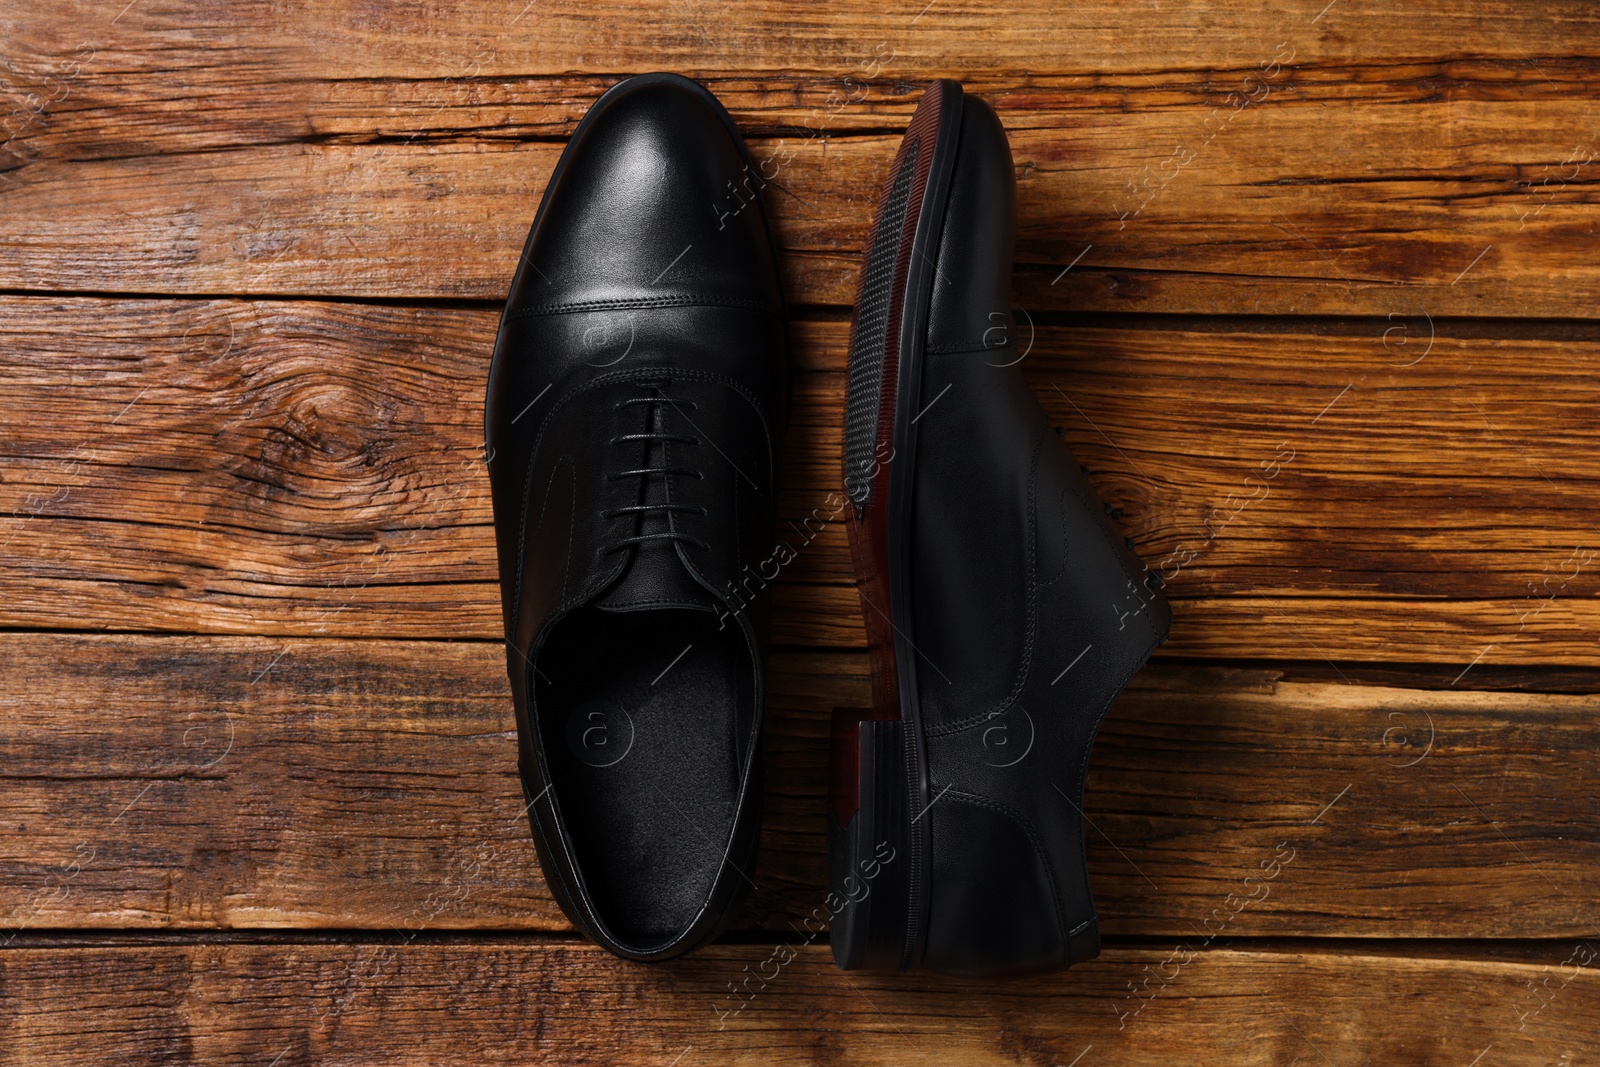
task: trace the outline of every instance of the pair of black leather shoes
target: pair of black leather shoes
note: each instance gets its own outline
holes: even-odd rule
[[[784,559],[773,547],[775,467],[786,411],[787,331],[772,234],[758,191],[763,184],[730,117],[710,93],[685,78],[657,73],[627,80],[606,93],[578,126],[548,185],[510,292],[491,367],[485,423],[510,671],[529,817],[550,890],[575,925],[608,950],[633,960],[669,959],[715,936],[751,885],[760,819],[765,590]],[[851,343],[844,468],[852,546],[874,662],[874,707],[835,713],[830,858],[834,953],[840,965],[1003,975],[1064,967],[1099,950],[1079,813],[1087,753],[1109,702],[1165,635],[1169,615],[1021,378],[1009,305],[1015,193],[1009,146],[992,109],[943,81],[925,95],[889,173],[863,268]]]

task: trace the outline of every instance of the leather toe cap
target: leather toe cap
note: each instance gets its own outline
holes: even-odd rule
[[[756,197],[763,179],[747,158],[729,117],[709,91],[677,75],[655,74],[631,78],[608,91],[579,128],[550,186],[510,299],[514,310],[562,311],[589,308],[723,304],[777,309],[781,303],[765,218]]]

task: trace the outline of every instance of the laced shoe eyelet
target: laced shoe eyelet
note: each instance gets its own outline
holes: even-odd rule
[[[702,516],[710,514],[705,507],[669,501],[646,503],[608,509],[601,513],[603,519],[614,519],[660,512],[666,515],[681,514]],[[709,544],[680,530],[668,530],[621,538],[603,549],[607,554],[623,550],[633,545],[666,542],[684,544],[702,551],[710,551]],[[653,477],[671,478],[678,476],[704,480],[704,472],[691,467],[643,466],[638,468],[609,472],[605,478],[609,483],[628,478],[647,479]],[[702,438],[647,428],[641,432],[615,434],[610,441],[612,445],[646,442],[652,444],[681,443],[691,447],[701,445]],[[697,410],[698,405],[688,400],[656,395],[627,398],[613,404],[613,411],[620,411],[637,403],[648,406],[663,405]]]

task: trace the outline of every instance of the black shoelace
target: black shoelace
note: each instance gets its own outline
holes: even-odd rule
[[[710,548],[705,542],[681,531],[669,530],[623,538],[607,546],[606,553],[623,550],[635,544],[669,541],[676,541],[704,551]],[[708,512],[703,507],[665,502],[633,505],[605,510],[601,516],[606,519],[638,514],[661,513],[669,516],[673,513],[704,515]],[[701,443],[698,437],[651,430],[645,432],[621,434],[611,438],[610,445],[641,443],[679,443],[692,447]],[[627,478],[644,478],[675,475],[703,479],[703,473],[691,468],[662,466],[656,467],[646,466],[609,473],[606,480],[615,481]],[[695,410],[698,406],[691,401],[660,395],[659,388],[656,395],[632,398],[619,402],[613,409],[619,411],[634,405],[647,405],[647,425],[654,421],[655,404]]]

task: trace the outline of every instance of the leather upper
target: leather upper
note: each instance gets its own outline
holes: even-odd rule
[[[1104,710],[1168,631],[1166,603],[1145,585],[1143,568],[1123,543],[1024,379],[1010,306],[1016,183],[1003,127],[987,103],[966,96],[959,145],[939,246],[921,383],[911,540],[911,578],[917,681],[931,783],[932,876],[925,967],[960,973],[1009,973],[1063,967],[1097,951],[1093,906],[1083,860],[1081,794],[1089,751]]]
[[[787,355],[783,305],[767,220],[755,196],[759,183],[732,122],[708,91],[676,75],[631,78],[604,95],[580,124],[550,180],[512,284],[496,344],[486,406],[486,430],[510,681],[518,716],[522,768],[547,881],[575,924],[613,950],[635,955],[638,946],[616,945],[593,912],[545,766],[530,679],[546,634],[567,615],[585,604],[623,613],[669,607],[710,612],[743,634],[761,706],[762,607],[739,582],[770,553],[774,479]],[[744,797],[730,834],[729,857],[752,850],[758,809],[757,714],[746,735],[732,740],[744,767]],[[714,890],[704,920],[682,938],[700,938],[741,875],[727,870]]]
[[[1016,220],[1015,180],[1007,136],[992,108],[979,98],[964,95],[957,161],[942,221],[940,250],[931,291],[926,346],[930,353],[978,351],[1003,346],[1012,334],[1011,292]]]

